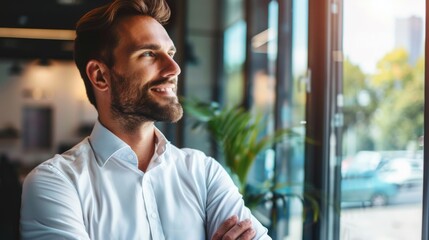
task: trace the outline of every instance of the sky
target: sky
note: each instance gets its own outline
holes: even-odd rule
[[[425,8],[425,0],[344,0],[344,14],[343,41],[344,55],[350,59],[354,64],[358,64],[365,73],[374,73],[377,61],[394,48],[394,22],[396,18],[404,18],[412,16],[416,16],[421,17],[424,22]]]

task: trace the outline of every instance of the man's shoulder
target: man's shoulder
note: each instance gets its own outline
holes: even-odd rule
[[[196,168],[204,169],[219,168],[220,166],[219,162],[212,157],[207,155],[202,151],[197,149],[191,148],[180,148],[173,146],[175,145],[170,145],[169,155],[168,157],[176,166],[181,164],[189,168],[193,168],[198,167]]]
[[[191,155],[199,158],[210,158],[210,157],[206,155],[203,151],[197,149],[191,148],[181,148],[180,151],[181,151],[185,154],[187,155]]]
[[[88,156],[93,155],[93,151],[91,147],[91,145],[89,141],[89,138],[86,138],[68,150],[56,156],[61,157],[58,159],[62,159],[65,163],[72,163],[77,160],[85,159],[89,159],[90,157]]]
[[[180,159],[186,160],[197,161],[210,161],[213,159],[212,158],[208,156],[202,151],[197,149],[191,148],[179,148],[171,144],[168,153],[172,156],[174,156]]]
[[[71,172],[75,173],[79,173],[79,168],[84,168],[87,163],[92,159],[93,154],[89,142],[87,138],[86,138],[74,146],[70,149],[65,152],[60,154],[56,154],[51,158],[41,163],[32,170],[30,174],[34,176],[46,176],[47,174],[66,175]]]

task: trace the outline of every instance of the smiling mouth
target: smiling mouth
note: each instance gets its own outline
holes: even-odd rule
[[[173,91],[174,92],[172,88],[154,88],[156,89],[152,89],[156,92],[168,92]]]
[[[157,94],[157,95],[170,96],[176,96],[175,85],[171,84],[165,84],[167,85],[162,85],[154,87],[151,90]]]

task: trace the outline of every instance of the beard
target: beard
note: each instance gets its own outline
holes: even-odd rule
[[[177,87],[177,79],[159,79],[148,82],[142,87],[138,84],[140,81],[140,77],[132,75],[130,76],[124,76],[117,73],[113,70],[111,70],[111,97],[112,101],[111,106],[113,117],[121,121],[127,129],[132,130],[141,125],[142,123],[152,121],[175,122],[181,119],[183,113],[183,109],[177,97],[163,97],[157,100],[158,97],[151,95],[151,88],[158,85],[166,83],[174,83]]]

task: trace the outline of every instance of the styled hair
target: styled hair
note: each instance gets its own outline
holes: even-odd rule
[[[81,17],[76,26],[76,37],[74,43],[74,59],[85,85],[87,96],[90,101],[97,109],[95,97],[92,85],[86,73],[86,65],[91,60],[99,60],[106,64],[110,69],[114,64],[114,60],[113,51],[118,43],[119,37],[116,33],[115,28],[120,19],[127,16],[132,16],[139,15],[152,17],[161,24],[166,24],[170,17],[170,9],[165,0],[114,0],[112,3],[93,9]]]

